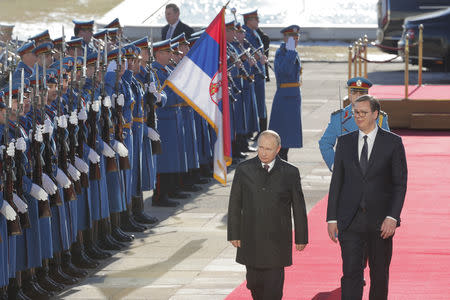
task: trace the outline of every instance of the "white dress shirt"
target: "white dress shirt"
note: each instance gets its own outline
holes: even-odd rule
[[[273,160],[269,163],[267,163],[268,166],[269,164],[269,167],[267,171],[270,172],[270,171],[273,167],[275,163],[275,159]],[[263,169],[265,164],[266,166],[266,163],[263,163],[262,161],[262,165]]]
[[[359,129],[358,146],[358,159],[362,158],[361,157],[361,154],[364,143],[364,136],[368,135],[367,139],[368,149],[368,159],[369,161],[370,157],[373,147],[378,130],[378,126],[375,126],[375,127],[372,131],[367,134],[360,130]],[[329,220],[328,223],[337,223],[337,220]],[[396,221],[396,219],[390,216],[385,217]]]
[[[169,24],[169,26],[168,30],[166,34],[166,39],[168,39],[172,38],[176,27],[180,21],[181,20],[177,20],[177,22],[173,24]],[[170,32],[170,37],[169,35]]]

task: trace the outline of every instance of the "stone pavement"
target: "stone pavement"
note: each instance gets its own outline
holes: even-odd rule
[[[136,239],[125,251],[117,252],[80,284],[60,294],[57,299],[171,299],[175,300],[190,299],[223,299],[245,279],[245,268],[234,261],[235,249],[226,241],[226,227],[228,199],[234,172],[233,166],[229,168],[228,183],[225,187],[215,182],[203,186],[203,193],[194,193],[190,199],[182,200],[178,208],[151,208],[151,193],[146,193],[146,210],[161,220],[156,226],[141,234],[136,234]],[[331,174],[322,160],[318,147],[318,141],[329,120],[330,113],[339,108],[338,87],[340,83],[343,96],[345,92],[344,86],[347,79],[347,63],[305,62],[303,66],[302,107],[304,148],[289,150],[289,161],[299,167],[308,211],[327,194]],[[374,73],[401,70],[402,64],[397,63],[389,65],[370,65],[369,70]],[[271,71],[272,78],[266,90],[268,111],[270,110],[275,89],[275,80]],[[324,234],[326,234],[325,219],[324,215]]]

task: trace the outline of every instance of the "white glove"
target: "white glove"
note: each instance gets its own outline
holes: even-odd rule
[[[119,106],[124,106],[124,103],[125,99],[124,101],[124,96],[123,94],[119,94],[119,95],[116,102]]]
[[[16,206],[18,210],[18,212],[23,213],[27,212],[28,206],[17,194],[13,193],[13,201]]]
[[[15,150],[14,141],[11,141],[9,144],[9,145],[6,151],[8,156],[13,157],[14,157]]]
[[[101,101],[93,101],[91,105],[91,109],[96,112],[99,112],[100,102]]]
[[[25,152],[26,148],[26,144],[24,139],[25,138],[22,137],[18,138],[16,142],[16,146],[15,146],[17,150],[24,152]]]
[[[68,163],[68,173],[72,179],[74,181],[78,181],[80,178],[81,174],[72,164]]]
[[[57,121],[58,127],[63,128],[67,128],[67,119],[66,115],[62,115],[58,117],[56,117]]]
[[[78,114],[78,120],[86,121],[88,116],[87,115],[86,108],[83,107]]]
[[[149,127],[148,128],[148,138],[149,138],[153,141],[158,141],[160,140],[160,136],[159,133],[156,132],[153,128]]]
[[[89,169],[89,167],[85,161],[80,158],[76,156],[75,157],[75,167],[82,173],[88,173]]]
[[[43,131],[44,125],[40,125],[36,127],[36,132],[34,136],[34,139],[38,142],[42,143],[43,141],[43,137],[42,133]]]
[[[120,155],[118,156],[124,157],[128,156],[128,150],[124,145],[124,144],[116,140],[112,140],[111,143],[111,145],[115,152],[116,152]]]
[[[161,101],[161,93],[157,92],[155,93],[153,93],[156,98],[156,103],[160,103]]]
[[[103,106],[107,108],[110,108],[111,106],[111,98],[109,96],[105,96],[105,98],[103,100]]]
[[[156,93],[157,91],[156,87],[155,82],[151,82],[148,86],[148,91],[151,93]]]
[[[59,167],[57,170],[56,178],[55,178],[59,185],[60,185],[64,188],[66,188],[70,187],[71,183],[70,179],[67,176]]]
[[[42,174],[42,184],[44,189],[49,195],[53,195],[55,194],[57,190],[57,186],[56,185],[50,178],[47,174],[43,173]]]
[[[70,124],[75,125],[79,124],[78,123],[77,113],[76,111],[72,111],[70,116],[69,119]]]
[[[107,143],[104,143],[104,145],[103,149],[102,154],[107,157],[111,157],[110,158],[115,156],[115,153]]]
[[[100,157],[97,153],[97,152],[90,148],[89,150],[88,157],[88,158],[91,162],[95,164],[100,162]]]
[[[39,186],[33,183],[31,187],[30,194],[32,196],[38,200],[41,201],[45,201],[48,199],[48,195],[45,191],[44,189],[43,189]]]
[[[2,207],[0,208],[0,212],[8,221],[12,221],[16,219],[17,215],[13,208],[5,201],[4,200]]]
[[[52,135],[53,131],[53,123],[48,119],[47,118],[44,122],[43,133],[49,133],[50,137]]]
[[[289,37],[287,42],[286,45],[286,49],[289,50],[295,51],[296,50],[295,47],[295,42],[293,38],[291,37]]]

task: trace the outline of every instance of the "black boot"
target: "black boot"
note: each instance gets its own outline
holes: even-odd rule
[[[40,286],[46,290],[58,293],[64,290],[65,286],[54,281],[49,277],[49,273],[48,260],[46,259],[44,260],[43,261],[43,266],[37,269],[36,272],[37,279]]]
[[[48,291],[41,287],[37,281],[37,279],[33,272],[30,270],[26,270],[28,271],[21,272],[24,278],[22,280],[22,288],[24,293],[29,297],[33,299],[49,299],[54,294],[50,291]]]
[[[138,223],[149,224],[153,224],[159,221],[158,220],[158,219],[147,214],[144,210],[144,203],[143,196],[142,194],[139,196],[133,196],[132,199],[132,211],[133,217]]]
[[[121,243],[114,239],[111,235],[111,226],[107,217],[104,219],[100,220],[99,227],[99,247],[105,250],[115,250],[119,251],[126,247],[126,245]]]
[[[9,279],[8,292],[8,299],[17,300],[31,300],[31,298],[24,294],[21,285],[17,279],[18,278],[11,278]]]
[[[94,269],[98,267],[99,263],[86,255],[83,242],[83,234],[80,230],[78,233],[77,240],[72,246],[71,252],[72,256],[72,263],[79,268],[86,269]]]
[[[1,287],[0,290],[0,300],[8,300],[8,298],[7,287],[5,286],[3,287]]]
[[[134,235],[125,233],[120,227],[120,213],[111,213],[111,221],[112,231],[111,233],[114,238],[118,241],[123,242],[130,242],[134,240]]]
[[[90,228],[84,232],[83,236],[85,239],[84,243],[85,247],[85,251],[86,253],[90,258],[99,260],[108,258],[112,256],[113,255],[109,252],[100,248],[97,243],[98,239],[97,237],[98,235],[98,222],[96,221],[94,222],[93,223],[93,228]]]
[[[135,221],[132,217],[131,213],[132,212],[127,209],[127,210],[120,213],[121,217],[120,221],[121,223],[121,229],[126,232],[144,232],[147,228],[147,227],[143,225],[136,222]]]
[[[193,169],[192,172],[194,179],[196,184],[206,184],[210,182],[211,181],[207,178],[201,178],[201,169],[199,168],[195,169]]]
[[[73,265],[72,260],[71,252],[69,250],[62,252],[62,265],[61,265],[63,272],[73,277],[78,278],[83,278],[87,276],[88,272]]]
[[[49,274],[50,278],[59,283],[66,285],[71,285],[75,284],[79,282],[79,279],[64,273],[61,267],[61,253],[55,253],[53,258],[49,261],[49,268],[50,266]]]

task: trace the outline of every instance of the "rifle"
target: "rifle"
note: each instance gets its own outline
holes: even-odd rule
[[[42,142],[36,140],[36,135],[38,130],[40,130],[39,125],[37,121],[37,113],[38,108],[39,94],[38,85],[36,85],[37,88],[34,94],[32,108],[33,106],[32,121],[32,128],[31,151],[33,164],[32,173],[32,179],[35,184],[42,186],[42,177],[44,161],[42,155],[43,148],[42,146]],[[51,217],[51,212],[50,205],[49,201],[38,201],[38,209],[40,218],[47,217]],[[46,77],[46,64],[45,57],[44,55],[43,68],[43,87],[41,93],[41,103],[47,97],[46,92],[47,92]],[[45,109],[42,106],[41,110]],[[52,195],[49,195],[50,200]],[[43,120],[42,116],[40,120]]]
[[[6,202],[17,212],[17,208],[13,201],[13,183],[15,180],[15,175],[13,170],[14,166],[14,162],[11,156],[7,155],[7,149],[9,145],[9,117],[11,112],[12,106],[12,74],[10,71],[9,78],[9,100],[7,105],[5,109],[5,124],[3,137],[5,148],[3,151],[3,173],[4,177],[3,182],[3,197]],[[7,220],[8,236],[18,235],[22,234],[22,231],[19,217],[18,214],[14,220]]]
[[[124,143],[123,135],[124,117],[123,119],[122,107],[116,103],[115,108],[115,138],[118,142]],[[119,82],[121,74],[121,55],[122,47],[119,35],[119,42],[118,61],[116,69],[115,93],[118,98],[119,95]],[[126,170],[131,168],[128,156],[124,157],[119,157],[119,164],[120,170]]]
[[[94,150],[94,152],[97,147],[97,134],[98,130],[97,123],[97,112],[91,108],[88,113],[88,118],[87,120],[89,128],[89,132],[87,140],[88,146]],[[89,180],[100,180],[101,176],[100,169],[100,164],[95,162],[95,164],[91,162],[89,165]],[[91,97],[92,104],[95,100],[95,89],[97,84],[96,79],[98,70],[96,69],[92,78],[92,86],[90,91]]]
[[[144,96],[145,101],[147,108],[147,114],[146,125],[156,131],[156,126],[155,107],[156,99],[155,95],[147,90]],[[150,73],[156,74],[156,70],[152,66],[153,61],[152,44],[152,40],[148,49],[148,57],[147,66],[149,71],[147,74],[147,78],[146,80],[149,85],[151,80]],[[162,152],[161,141],[158,140],[156,141],[151,140],[152,154],[161,154]],[[160,88],[160,83],[156,80],[158,91]]]
[[[258,65],[259,59],[255,58],[257,54],[259,58],[261,54],[260,52],[263,47],[263,45],[262,45],[257,49],[245,38],[242,40],[249,45],[252,52],[250,52],[250,54],[255,60],[255,67],[257,70],[257,75],[259,75],[263,77],[265,80],[265,74]]]
[[[101,109],[101,134],[103,142],[110,145],[111,135],[110,129],[113,128],[112,122],[110,118],[110,108],[103,105],[103,100],[106,96],[105,83],[104,79],[108,62],[107,61],[107,55],[105,55],[101,67],[101,80],[100,84],[101,88],[101,104],[102,102]],[[116,157],[106,157],[106,172],[114,172],[118,171],[117,162]],[[107,35],[105,41],[104,51],[107,51],[107,47],[108,43],[107,39]]]
[[[78,134],[77,125],[70,122],[68,122],[68,127],[67,127],[69,134],[68,149],[68,158],[72,165],[75,165],[75,152],[78,145],[77,134]],[[67,112],[68,112],[69,116],[74,109],[74,99],[75,89],[76,71],[76,63],[72,71],[70,83],[69,98],[69,103]],[[76,194],[80,195],[82,193],[81,184],[80,180],[72,180]],[[76,52],[78,50],[75,50],[75,54]],[[83,81],[83,78],[80,80]],[[76,59],[76,53],[75,56]]]
[[[235,53],[231,51],[230,53],[232,58],[236,61],[241,60],[242,62],[240,69],[241,72],[243,73],[247,80],[251,81],[249,82],[254,82],[254,79],[251,78],[243,63],[249,56],[248,49],[244,49],[243,47],[236,37],[234,37],[234,41],[237,43],[239,48],[241,52],[238,57]]]
[[[82,158],[84,154],[84,144],[86,143],[86,139],[85,124],[83,120],[78,119],[78,131],[77,138],[78,138],[76,151],[78,155],[78,157]],[[81,102],[82,100],[81,96],[81,92],[85,84],[86,77],[83,77],[82,80],[78,81],[77,107],[77,111],[79,112],[82,110],[82,106]],[[88,188],[89,186],[89,179],[87,173],[81,173],[80,178],[81,187],[84,188]]]
[[[66,174],[68,174],[67,170],[68,168],[68,156],[69,146],[66,141],[67,137],[66,136],[66,129],[62,127],[61,128],[58,123],[57,127],[57,131],[56,136],[57,134],[58,160],[58,165],[61,170]],[[63,190],[64,196],[65,201],[72,201],[77,199],[76,194],[73,183],[71,181],[71,185]],[[59,83],[58,95],[57,108],[57,115],[58,119],[63,117],[64,115],[61,110],[62,98],[63,82],[62,79]],[[73,67],[76,68],[76,59]],[[76,56],[76,49],[75,54]]]

